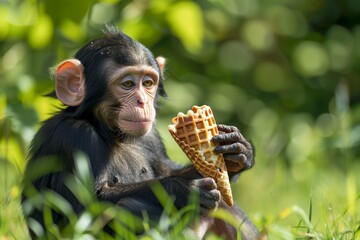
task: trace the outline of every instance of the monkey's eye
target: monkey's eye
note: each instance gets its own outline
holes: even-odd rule
[[[150,86],[154,85],[154,81],[152,80],[145,80],[143,83],[144,86],[147,87],[152,87]]]
[[[146,87],[150,87],[154,85],[154,81],[151,79],[146,79],[143,81],[143,85]]]
[[[123,88],[128,89],[129,89],[135,86],[135,82],[134,81],[130,76],[127,76],[123,78],[120,83]]]
[[[135,85],[133,81],[127,80],[129,81],[122,82],[121,85],[126,88],[130,88],[134,86]]]

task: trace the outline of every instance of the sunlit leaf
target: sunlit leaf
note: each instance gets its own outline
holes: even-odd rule
[[[7,20],[8,16],[8,8],[4,7],[5,6],[0,6],[0,40],[4,39],[8,35],[9,29],[9,25]]]
[[[1,94],[0,95],[0,119],[3,119],[5,116],[5,110],[7,102],[6,101],[6,96]]]
[[[26,55],[27,50],[25,44],[19,42],[13,45],[7,50],[3,56],[2,63],[4,69],[7,70],[11,70],[14,68],[19,66],[19,62],[23,60]]]
[[[44,230],[38,221],[37,221],[33,219],[29,219],[28,222],[29,230],[30,228],[32,232],[33,231],[36,236],[43,236],[44,234]]]
[[[17,186],[13,186],[11,189],[10,194],[11,198],[15,199],[21,195],[21,191],[19,187]]]
[[[75,228],[75,231],[79,232],[77,233],[85,232],[91,225],[92,220],[93,220],[91,215],[89,213],[85,212],[86,213],[81,214],[74,228]],[[92,238],[87,238],[90,239]]]
[[[150,47],[152,45],[158,41],[162,36],[163,35],[148,22],[140,19],[134,18],[136,19],[130,19],[125,21],[120,24],[119,23],[120,27],[125,33]]]
[[[122,0],[99,0],[99,2],[107,3],[111,4],[115,4],[119,2],[120,1]]]
[[[62,106],[61,102],[56,99],[48,98],[47,98],[39,95],[35,97],[33,101],[33,106],[36,110],[39,116],[39,120],[42,121],[46,120],[47,119],[54,114],[54,112],[58,110],[58,108],[62,107]]]
[[[359,193],[357,190],[357,184],[355,178],[356,177],[352,174],[349,174],[347,177],[347,204],[349,207],[348,211],[351,216],[354,216],[356,212],[356,206],[357,196]]]
[[[24,152],[22,147],[21,147],[19,142],[14,138],[9,138],[3,137],[5,138],[0,138],[0,146],[3,147],[2,152],[7,159],[17,168],[22,170],[24,168],[25,164],[24,160],[25,158]]]
[[[83,40],[85,37],[84,33],[80,25],[79,24],[74,22],[69,19],[67,19],[63,21],[60,28],[64,36],[73,41],[79,42]]]
[[[195,2],[185,1],[183,2],[178,2],[175,4],[173,4],[167,13],[167,19],[171,28],[172,32],[180,39],[182,43],[188,51],[192,52],[196,52],[202,47],[203,33],[203,25],[202,14],[201,10]]]
[[[287,217],[293,212],[292,208],[287,208],[285,209],[279,213],[279,218],[282,219],[286,218]]]
[[[10,1],[10,3],[8,6],[10,11],[7,13],[9,13],[8,18],[9,23],[13,24],[17,26],[30,26],[33,24],[37,17],[37,7],[34,1],[20,1],[18,2],[14,1]],[[12,28],[11,31],[13,30]]]
[[[72,205],[62,196],[55,192],[51,191],[48,191],[43,194],[45,198],[47,206],[51,206],[51,208],[55,209],[60,213],[64,214],[65,216],[69,216],[74,214],[74,212],[72,208]]]
[[[273,34],[270,29],[270,28],[266,22],[258,20],[253,20],[246,22],[246,23],[243,28],[242,33],[242,34],[247,42],[248,42],[250,46],[256,50],[267,50],[271,48],[274,43],[274,39]]]
[[[151,11],[153,11],[155,13],[166,13],[167,9],[168,10],[172,3],[172,0],[152,0],[149,2]]]
[[[42,14],[40,15],[39,15],[37,20],[36,22],[30,29],[28,37],[29,44],[34,48],[41,48],[45,47],[49,44],[52,39],[53,35],[53,24],[51,19],[48,15]]]
[[[299,73],[305,76],[318,76],[323,74],[327,72],[329,68],[329,59],[328,54],[325,49],[321,44],[314,42],[308,41],[304,41],[299,44],[295,49],[293,54],[294,66]]]

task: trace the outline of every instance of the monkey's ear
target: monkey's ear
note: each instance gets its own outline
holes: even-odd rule
[[[164,70],[165,65],[166,61],[167,60],[163,57],[160,56],[156,58],[156,60],[160,68],[161,72],[165,71]]]
[[[85,80],[83,73],[84,68],[82,64],[79,60],[75,59],[69,59],[62,62],[57,66],[55,74],[55,89],[57,98],[64,104],[68,106],[79,106],[82,102],[85,95],[85,88],[84,84]]]

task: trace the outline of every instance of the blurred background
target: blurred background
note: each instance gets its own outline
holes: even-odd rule
[[[49,68],[70,57],[86,42],[101,35],[101,30],[105,24],[113,24],[151,49],[155,55],[164,56],[167,60],[165,87],[170,98],[161,100],[161,108],[158,114],[158,127],[165,142],[170,156],[179,163],[189,162],[167,132],[167,126],[179,111],[185,112],[193,105],[208,105],[212,107],[217,122],[237,126],[246,137],[252,140],[256,148],[256,166],[251,170],[242,174],[233,187],[235,200],[247,213],[262,232],[269,234],[269,239],[286,239],[318,237],[325,239],[354,239],[360,235],[360,13],[360,0],[217,0],[178,1],[172,0],[61,0],[0,0],[0,239],[25,239],[27,235],[19,204],[21,176],[24,168],[28,146],[40,123],[49,117],[60,105],[57,101],[42,96],[52,91],[54,83],[49,75]]]

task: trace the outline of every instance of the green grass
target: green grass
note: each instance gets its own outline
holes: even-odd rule
[[[244,174],[240,179],[239,183],[233,185],[235,199],[246,211],[262,233],[270,239],[358,239],[360,235],[360,228],[359,209],[360,195],[358,189],[359,184],[357,174],[360,169],[357,165],[350,171],[345,173],[337,169],[318,170],[317,176],[305,178],[300,181],[288,176],[282,176],[280,172],[272,173],[269,169],[261,168]],[[84,166],[80,166],[82,174],[69,181],[69,186],[87,207],[85,212],[79,217],[75,215],[62,198],[52,193],[42,196],[46,205],[57,209],[70,216],[70,224],[64,233],[52,225],[49,217],[48,238],[53,239],[67,238],[72,239],[112,239],[101,231],[102,226],[111,219],[114,221],[113,226],[118,235],[128,239],[194,239],[190,231],[186,230],[185,226],[194,218],[194,206],[190,205],[180,211],[176,211],[164,195],[161,188],[155,189],[157,194],[167,209],[157,228],[150,228],[148,220],[139,221],[130,214],[110,205],[94,201],[91,195],[86,189],[89,182]],[[1,164],[1,186],[5,189],[1,192],[0,239],[28,239],[28,235],[20,206],[20,182],[21,172],[8,162],[2,159]],[[137,237],[133,231],[137,224],[146,230],[142,237]],[[219,212],[213,215],[221,218],[230,219],[226,214]],[[218,239],[217,237],[210,235],[207,239]],[[168,227],[175,225],[170,232]],[[124,229],[124,224],[129,226]],[[274,180],[269,182],[269,178]],[[264,186],[268,187],[260,190]]]
[[[360,195],[358,189],[358,179],[354,178],[359,170],[356,166],[350,173],[341,173],[336,169],[318,170],[317,175],[310,179],[310,177],[300,181],[285,177],[284,181],[274,181],[267,192],[259,195],[261,200],[256,201],[257,206],[252,207],[259,211],[252,216],[264,233],[269,234],[270,239],[358,239],[360,236],[359,226],[360,227],[359,213],[360,205]]]

